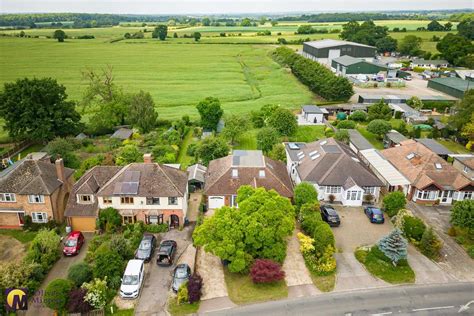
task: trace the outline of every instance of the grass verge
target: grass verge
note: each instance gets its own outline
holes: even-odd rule
[[[325,292],[330,292],[334,290],[336,279],[336,272],[326,276],[320,276],[315,274],[310,271],[310,275],[313,283],[320,291]]]
[[[415,281],[415,274],[406,260],[399,261],[398,265],[394,266],[386,256],[379,250],[376,245],[369,250],[362,249],[360,248],[355,251],[355,256],[358,261],[362,263],[371,274],[389,283],[393,284],[414,283]]]
[[[173,297],[169,299],[168,304],[168,311],[171,315],[176,316],[186,315],[193,314],[197,313],[198,310],[200,305],[200,302],[198,302],[190,304],[189,303],[185,304],[178,305],[175,297]]]
[[[270,284],[254,284],[249,275],[228,272],[228,269],[224,268],[225,280],[230,300],[231,299],[235,304],[247,304],[256,302],[277,300],[285,298],[288,296],[288,289],[285,281],[282,281]]]
[[[10,236],[25,244],[26,243],[31,242],[34,238],[36,236],[37,232],[27,231],[12,229],[0,229],[0,234]]]

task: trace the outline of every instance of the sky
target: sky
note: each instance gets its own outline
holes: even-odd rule
[[[345,12],[359,11],[420,10],[455,9],[474,8],[474,0],[425,0],[419,1],[407,0],[299,0],[0,0],[0,13],[63,12],[100,13],[133,14],[211,14],[240,13],[270,13],[293,12],[332,12],[336,11]]]

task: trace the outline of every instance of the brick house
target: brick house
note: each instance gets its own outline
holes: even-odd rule
[[[132,223],[142,221],[147,224],[169,223],[172,227],[183,226],[187,214],[188,200],[188,187],[187,183],[188,177],[186,172],[167,166],[152,162],[150,154],[144,154],[144,163],[133,163],[123,167],[117,167],[97,166],[88,171],[76,184],[69,199],[66,211],[69,223],[74,229],[86,231],[95,231],[95,221],[101,209],[112,207],[118,210],[121,215],[123,224]]]
[[[57,159],[54,164],[50,162],[50,157],[43,153],[34,153],[15,163],[0,173],[0,227],[7,228],[19,228],[23,226],[25,215],[31,216],[33,223],[45,223],[51,220],[62,222],[64,218],[64,211],[73,183],[73,178],[74,170],[69,168],[65,168],[62,159]]]

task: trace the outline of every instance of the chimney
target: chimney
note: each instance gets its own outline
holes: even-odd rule
[[[64,162],[62,158],[58,158],[55,162],[57,177],[57,178],[65,184],[67,185],[68,183],[65,175],[65,171]]]
[[[143,157],[144,163],[148,163],[146,164],[152,163],[152,154],[148,153],[144,154]]]

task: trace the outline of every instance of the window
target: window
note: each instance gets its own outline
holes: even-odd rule
[[[134,215],[123,215],[122,218],[122,223],[125,224],[131,224],[135,223],[136,219]]]
[[[147,198],[147,205],[160,205],[160,198],[158,197],[151,197]]]
[[[265,170],[259,170],[259,176],[260,178],[264,178],[265,176]]]
[[[121,197],[121,204],[134,204],[134,198],[132,197]]]
[[[79,201],[82,203],[91,203],[92,200],[91,195],[79,195]]]
[[[464,173],[468,173],[470,169],[468,168],[470,167],[464,166],[463,171]]]
[[[232,195],[231,198],[231,205],[229,206],[234,207],[238,207],[237,199],[237,195]]]
[[[364,191],[364,194],[368,194],[375,195],[375,189],[377,188],[373,187],[363,187]]]
[[[356,201],[357,200],[361,200],[362,191],[347,191],[346,194],[346,200]]]
[[[176,197],[169,197],[168,200],[168,205],[177,205],[178,203],[178,198]]]
[[[28,197],[29,203],[44,203],[44,196],[42,195],[29,195]]]
[[[418,190],[416,195],[417,199],[428,200],[433,200],[437,199],[437,191],[426,191]]]
[[[342,187],[338,186],[327,186],[326,189],[326,193],[331,194],[341,193],[342,189]]]
[[[413,159],[415,157],[415,153],[411,153],[409,154],[405,157],[409,160]]]
[[[112,197],[103,197],[103,203],[106,204],[112,204]]]
[[[238,177],[238,169],[232,169],[232,177],[234,178]]]
[[[37,223],[46,223],[48,222],[48,218],[47,213],[43,212],[33,212],[32,214],[31,212],[32,222]]]
[[[471,191],[465,191],[464,194],[464,200],[472,200],[473,198],[473,192]]]
[[[0,193],[0,202],[14,202],[16,201],[16,197],[14,193]]]

